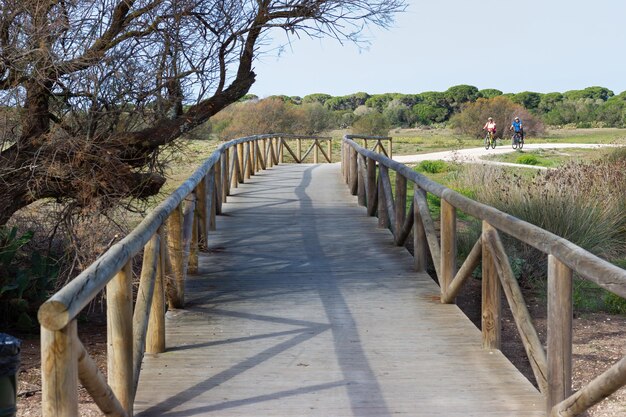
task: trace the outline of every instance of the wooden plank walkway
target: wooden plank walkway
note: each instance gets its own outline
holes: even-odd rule
[[[218,220],[218,231],[211,235],[210,252],[200,258],[200,275],[189,279],[186,309],[167,312],[167,353],[145,357],[135,407],[136,416],[318,416],[323,417],[364,416],[544,416],[542,395],[497,351],[481,350],[480,333],[456,306],[438,304],[438,286],[426,275],[412,272],[412,258],[404,248],[394,247],[390,233],[376,227],[377,219],[368,217],[341,181],[338,165],[281,165],[260,173],[234,191]]]

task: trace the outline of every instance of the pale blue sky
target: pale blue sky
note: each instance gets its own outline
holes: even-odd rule
[[[336,96],[362,91],[372,94],[388,92],[417,93],[425,91],[443,91],[456,84],[469,84],[480,88],[496,88],[506,92],[535,91],[539,92],[564,91],[598,85],[612,89],[616,94],[626,90],[626,0],[523,0],[408,0],[407,12],[397,15],[395,25],[389,31],[374,29],[368,34],[371,44],[368,50],[361,51],[353,44],[340,45],[336,40],[292,39],[292,43],[279,57],[274,53],[262,57],[255,65],[257,80],[250,92],[263,97],[276,94],[304,96],[313,93],[326,93]],[[277,33],[274,38],[277,45],[286,41],[284,35]]]

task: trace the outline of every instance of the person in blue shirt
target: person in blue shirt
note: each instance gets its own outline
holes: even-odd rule
[[[520,134],[521,141],[524,138],[523,125],[519,117],[515,117],[509,129],[510,130]]]

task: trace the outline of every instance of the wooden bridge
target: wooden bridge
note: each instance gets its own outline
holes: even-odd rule
[[[361,147],[349,136],[342,141],[342,164],[278,164],[288,157],[295,162],[306,162],[302,146],[332,162],[330,139],[263,135],[240,139],[221,145],[196,173],[144,220],[141,225],[41,307],[39,317],[42,327],[43,416],[78,416],[76,389],[79,379],[106,416],[394,416],[571,416],[579,414],[626,383],[626,357],[575,394],[571,392],[571,279],[574,271],[621,296],[626,296],[626,272],[543,230],[468,199],[425,178],[383,155]],[[498,234],[500,230],[549,254],[548,338],[546,350],[537,336]],[[77,336],[76,315],[106,286],[109,348],[107,379],[97,368]],[[499,351],[501,292],[509,303],[535,375],[536,389]],[[482,268],[482,330],[477,329],[453,303],[464,282],[479,264]],[[457,209],[483,221],[483,233],[464,262],[457,269],[456,232]],[[426,202],[426,192],[442,198],[440,228],[437,232]],[[133,298],[131,261],[143,249],[141,280]],[[437,283],[424,271],[429,261],[435,266]],[[408,238],[413,238],[414,257],[402,247]],[[407,199],[407,183],[413,183],[413,199]],[[382,138],[370,138],[382,150]]]

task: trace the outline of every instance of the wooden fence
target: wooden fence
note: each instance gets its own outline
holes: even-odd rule
[[[207,240],[210,231],[215,229],[215,218],[230,193],[231,187],[236,187],[261,169],[269,168],[281,162],[285,151],[289,152],[296,162],[304,161],[311,152],[316,163],[318,149],[327,162],[332,162],[331,138],[287,135],[260,135],[238,139],[222,144],[189,179],[147,216],[129,235],[113,246],[83,272],[41,306],[38,316],[41,325],[42,413],[44,417],[73,417],[78,415],[78,380],[83,385],[103,413],[108,416],[131,416],[144,352],[159,353],[165,350],[165,320],[166,304],[173,308],[184,306],[184,287],[187,274],[196,272],[198,265],[198,251]],[[108,379],[103,376],[79,339],[76,320],[79,313],[105,288],[107,304],[107,359]],[[132,259],[143,250],[143,258],[139,285],[135,298],[133,294]],[[312,144],[305,153],[301,153],[302,142]],[[293,151],[289,145],[294,140],[298,151]],[[326,141],[326,151],[321,145]]]
[[[368,216],[378,216],[378,226],[391,229],[396,245],[402,246],[412,231],[414,243],[414,265],[416,270],[425,271],[429,254],[432,260],[440,286],[442,303],[453,303],[463,284],[476,268],[482,264],[482,344],[485,349],[500,349],[501,294],[502,290],[510,307],[540,390],[546,400],[546,415],[553,417],[578,415],[626,384],[626,356],[577,392],[572,393],[572,278],[573,272],[626,299],[626,271],[601,259],[566,240],[542,229],[486,205],[476,202],[421,175],[404,165],[358,145],[354,140],[375,141],[381,138],[346,135],[342,144],[342,172],[352,194],[357,195],[359,204],[366,206]],[[547,350],[543,346],[533,324],[520,288],[511,268],[499,232],[503,232],[535,248],[548,255],[548,307]],[[457,209],[482,221],[482,233],[457,271]],[[440,234],[439,239],[427,203],[427,192],[441,197]],[[410,181],[414,186],[414,195],[407,214],[407,185]],[[395,193],[393,192],[389,172],[395,170]]]

